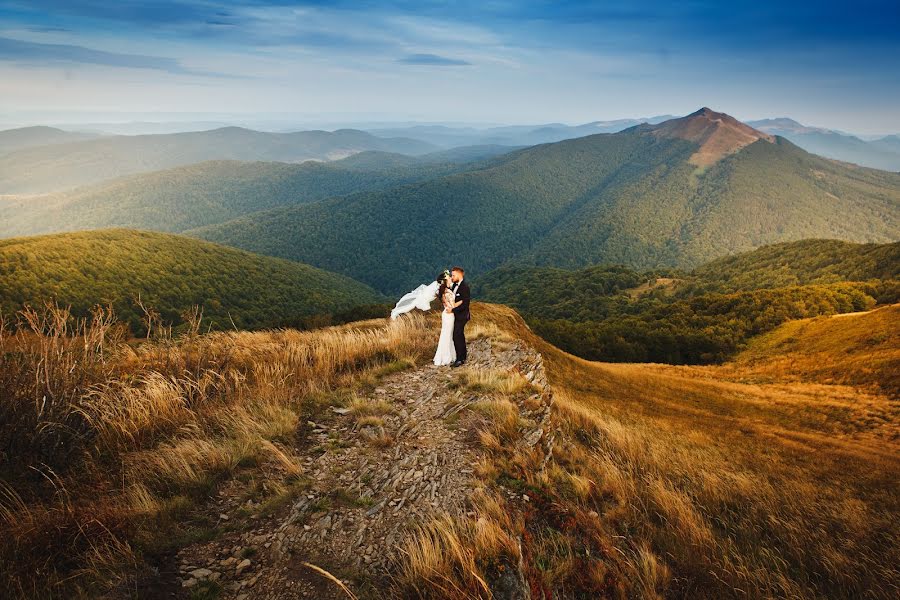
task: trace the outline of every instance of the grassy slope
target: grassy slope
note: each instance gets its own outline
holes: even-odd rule
[[[799,381],[845,384],[860,386],[873,386],[900,399],[900,329],[896,328],[900,320],[900,305],[895,304],[863,313],[854,313],[792,321],[769,333],[753,339],[748,347],[730,364],[737,374],[745,374],[767,380],[788,378]]]
[[[597,263],[621,263],[635,268],[692,267],[723,255],[749,250],[764,244],[813,237],[832,237],[850,240],[888,242],[900,237],[900,175],[843,165],[808,154],[781,138],[775,143],[760,141],[702,171],[687,162],[698,146],[678,139],[656,139],[637,130],[610,135],[598,135],[530,148],[501,157],[484,168],[423,183],[306,206],[277,209],[197,231],[197,236],[259,252],[300,260],[352,276],[393,294],[417,284],[423,275],[454,261],[467,265],[474,275],[505,264],[522,263],[574,268]],[[390,270],[376,268],[390,263]]]
[[[139,296],[145,304],[160,312],[165,322],[177,322],[181,313],[194,304],[203,307],[207,322],[218,327],[230,327],[232,319],[237,326],[248,328],[270,327],[299,322],[303,317],[346,310],[354,306],[378,301],[381,297],[366,286],[345,277],[293,262],[256,255],[180,236],[127,230],[105,230],[100,231],[0,240],[0,306],[7,317],[26,304],[37,305],[53,297],[63,305],[70,305],[77,316],[85,316],[94,304],[111,302],[121,317],[139,331],[141,313],[133,300]]]
[[[43,337],[24,328],[15,333],[0,326],[0,489],[0,589],[6,598],[159,598],[180,591],[180,587],[157,589],[160,573],[151,569],[180,547],[221,534],[236,523],[222,523],[209,513],[218,485],[238,476],[243,493],[273,509],[287,505],[307,484],[295,445],[312,435],[299,429],[310,419],[320,421],[358,386],[374,387],[380,375],[409,367],[411,357],[422,361],[432,350],[433,330],[420,318],[406,319],[385,329],[385,321],[312,331],[225,331],[124,345],[115,328],[100,324],[75,330],[65,315],[41,314]]]
[[[794,362],[784,362],[774,353],[767,357],[779,366],[767,370],[764,383],[746,358],[727,366],[699,368],[588,362],[564,353],[526,331],[511,313],[494,308],[492,315],[543,352],[555,392],[560,422],[571,444],[558,452],[572,475],[588,480],[593,490],[588,501],[574,501],[572,511],[597,511],[611,537],[608,543],[650,547],[657,561],[646,561],[645,595],[688,598],[773,597],[889,598],[900,584],[897,517],[900,507],[894,486],[900,471],[897,403],[880,394],[845,386],[810,382],[823,373],[810,368],[799,382]],[[829,319],[831,346],[822,350],[817,328],[789,323],[758,347],[756,354],[781,351],[772,341],[802,328],[798,345],[828,353],[833,371],[849,360],[849,371],[866,370],[864,380],[890,387],[896,381],[898,341],[895,335],[877,342],[889,357],[867,364],[871,321],[897,329],[897,310],[885,309],[873,313]]]

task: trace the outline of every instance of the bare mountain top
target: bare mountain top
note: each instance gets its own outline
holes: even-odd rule
[[[759,131],[724,113],[719,113],[705,107],[685,117],[669,120],[654,126],[648,126],[643,129],[659,137],[679,138],[700,144],[700,149],[690,158],[690,162],[698,166],[708,166],[748,145],[762,138],[772,143],[775,137]]]

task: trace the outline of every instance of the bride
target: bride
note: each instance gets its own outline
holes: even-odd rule
[[[400,299],[391,313],[391,318],[396,319],[399,314],[405,313],[415,308],[425,311],[430,309],[431,302],[436,298],[440,299],[442,307],[442,324],[437,349],[433,361],[435,365],[440,366],[451,365],[456,359],[456,353],[452,338],[454,326],[455,316],[452,310],[454,298],[450,273],[445,269],[432,284],[420,286]]]

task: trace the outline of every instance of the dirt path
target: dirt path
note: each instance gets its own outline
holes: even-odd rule
[[[459,418],[470,404],[480,399],[478,394],[453,385],[458,372],[429,365],[385,377],[367,398],[389,408],[381,426],[358,426],[356,418],[341,408],[322,423],[306,423],[305,443],[297,447],[304,460],[303,479],[311,483],[288,507],[267,519],[241,527],[215,541],[186,547],[177,555],[184,598],[214,583],[219,598],[253,599],[346,598],[336,585],[302,563],[311,563],[339,577],[360,597],[382,597],[404,541],[415,527],[444,512],[460,517],[470,511],[469,500],[480,486],[472,471],[478,457],[477,433]],[[550,397],[540,355],[520,342],[495,344],[488,337],[471,342],[468,370],[499,369],[519,372],[540,389],[538,409],[521,407],[524,425],[520,442],[532,446],[547,439]],[[237,489],[233,484],[220,504],[233,506],[226,497]],[[223,513],[221,518],[236,519]]]

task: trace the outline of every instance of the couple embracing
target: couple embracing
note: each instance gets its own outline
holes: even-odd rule
[[[454,267],[449,271],[444,271],[439,277],[438,297],[441,301],[443,309],[442,316],[442,326],[436,352],[433,363],[438,366],[450,365],[455,368],[465,364],[467,356],[465,333],[465,327],[470,318],[470,292],[468,284],[464,280],[464,270],[460,267]]]
[[[442,272],[432,284],[421,285],[400,299],[391,313],[392,319],[415,308],[425,311],[429,310],[431,304],[436,298],[440,300],[442,308],[442,326],[434,361],[434,365],[458,367],[466,363],[467,355],[465,327],[470,318],[470,288],[464,280],[465,273],[463,268],[458,266]]]

